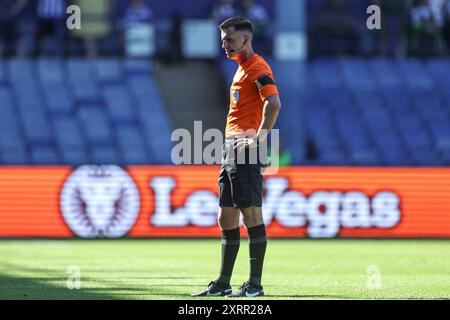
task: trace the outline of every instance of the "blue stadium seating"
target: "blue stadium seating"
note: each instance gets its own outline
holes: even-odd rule
[[[81,107],[78,112],[78,119],[82,125],[83,129],[92,145],[101,144],[107,144],[112,143],[113,139],[112,132],[107,115],[100,107]]]
[[[60,164],[62,160],[60,158],[57,152],[54,147],[50,144],[49,145],[41,144],[39,145],[33,145],[31,148],[31,159],[34,164],[42,165],[53,164]]]
[[[142,164],[148,164],[148,157],[145,146],[146,145],[142,137],[142,135],[137,126],[117,126],[117,137],[122,156],[125,163]]]
[[[162,97],[154,80],[151,63],[140,60],[103,59],[91,60],[72,58],[65,60],[46,58],[31,60],[18,59],[0,60],[0,164],[67,164],[76,165],[88,163],[143,164],[169,164],[172,145],[170,139],[172,127]],[[351,58],[321,59],[307,61],[303,76],[305,80],[305,90],[301,92],[294,86],[285,86],[287,92],[282,92],[285,116],[279,118],[277,126],[288,133],[281,136],[284,147],[298,144],[298,137],[290,131],[293,123],[305,129],[306,138],[315,151],[304,161],[293,164],[377,166],[439,166],[450,165],[450,61],[445,59],[432,59],[426,60],[410,59],[399,61],[380,58],[372,59]],[[231,81],[236,67],[234,62],[227,61],[220,64],[227,81]],[[271,60],[276,75],[280,70],[288,75],[291,82],[302,81],[301,77],[286,73],[285,67]],[[293,139],[288,144],[285,139]]]
[[[329,59],[319,58],[308,62],[307,70],[304,76],[307,80],[308,86],[303,102],[305,110],[308,136],[317,152],[316,159],[307,159],[308,164],[386,165],[405,166],[413,165],[428,166],[448,165],[450,152],[450,109],[448,89],[450,85],[450,65],[448,60],[434,60],[424,61],[413,59],[398,61],[379,58],[375,59],[348,58],[338,59]]]
[[[66,116],[62,116],[54,118],[55,134],[57,143],[62,147],[64,146],[68,147],[81,148],[85,148],[86,143],[84,137],[82,136],[79,124],[75,118]]]
[[[0,89],[8,84],[8,78],[6,72],[6,68],[4,63],[1,59],[0,62]]]
[[[83,59],[69,59],[66,66],[68,73],[68,78],[69,84],[73,92],[74,97],[76,103],[82,103],[87,104],[91,103],[95,104],[99,102],[98,92],[99,92],[97,84],[95,80],[95,75],[90,61]]]
[[[92,159],[92,163],[100,165],[103,164],[123,164],[123,162],[119,157],[118,151],[113,144],[98,144],[94,146],[92,146],[92,151],[91,149]]]
[[[161,96],[153,79],[151,62],[141,60],[121,60],[112,58],[92,60],[73,58],[64,60],[51,58],[40,58],[36,60],[20,59],[0,60],[0,164],[64,164],[79,165],[88,163],[109,164],[148,164],[169,163],[172,144],[170,140],[171,126]],[[165,135],[169,139],[163,139],[160,135]]]
[[[55,132],[56,138],[56,142],[60,150],[63,163],[78,165],[88,163],[89,159],[87,153],[87,146],[84,138],[81,132],[80,125],[73,116],[55,116],[54,121]]]
[[[21,131],[15,110],[10,95],[8,91],[0,88],[0,159],[1,163],[14,164],[25,164],[29,162],[26,154],[26,145],[24,137],[21,135]]]
[[[20,112],[21,116],[21,122],[23,126],[25,135],[27,139],[31,144],[36,143],[43,143],[48,144],[52,142],[53,138],[53,134],[50,127],[50,124],[40,105],[36,104],[37,105],[31,105],[21,108]]]
[[[54,58],[40,58],[36,63],[37,71],[41,80],[43,84],[55,84],[64,82],[63,63],[60,59]]]
[[[103,84],[111,84],[120,83],[123,76],[122,64],[121,66],[120,62],[116,59],[100,59],[94,62],[94,67],[97,77],[98,83]]]
[[[103,87],[103,100],[108,111],[111,120],[115,123],[131,122],[136,121],[135,110],[133,109],[131,100],[127,92],[125,87],[121,85],[110,85]]]
[[[49,164],[60,163],[76,165],[87,162],[137,164],[145,163],[158,164],[170,163],[170,154],[172,143],[170,142],[171,124],[158,89],[152,78],[152,64],[144,60],[123,60],[116,58],[99,59],[69,58],[41,58],[35,59],[14,58],[7,60],[0,60],[0,164]],[[156,19],[155,27],[163,26],[169,32],[173,32],[171,18],[178,14],[183,18],[204,18],[209,16],[210,7],[216,0],[200,0],[193,2],[178,0],[159,2],[146,0],[153,12]],[[99,54],[111,52],[117,55],[119,40],[116,30],[108,38],[100,41]],[[118,23],[131,4],[132,0],[116,1],[112,9],[111,15]],[[33,53],[37,46],[31,39],[35,32],[30,33],[25,41],[20,39],[19,43],[25,54]],[[70,41],[67,45],[69,54],[82,55],[84,51],[80,41]],[[57,51],[54,43],[47,40],[41,43],[45,55],[54,55]],[[34,17],[36,7],[30,3],[23,11],[23,18]],[[260,0],[270,13],[274,12],[273,0]],[[128,138],[123,137],[132,137],[136,143],[125,143]],[[155,41],[160,42],[162,37],[157,37]],[[20,23],[17,28],[24,28]]]
[[[147,62],[147,61],[140,59],[128,59],[124,61],[123,66],[123,71],[124,75],[128,77],[139,76],[139,75],[144,76],[148,75],[152,73],[152,65]]]

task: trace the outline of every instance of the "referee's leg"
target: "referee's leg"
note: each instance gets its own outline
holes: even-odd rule
[[[258,286],[262,286],[261,283],[263,264],[267,245],[266,230],[261,207],[251,206],[246,208],[242,208],[244,226],[246,226],[249,238],[250,269],[249,282]]]
[[[218,223],[222,233],[222,253],[220,274],[218,279],[216,280],[222,288],[230,285],[232,273],[240,245],[240,238],[239,217],[240,213],[239,209],[235,209],[234,207],[220,207],[218,215]]]

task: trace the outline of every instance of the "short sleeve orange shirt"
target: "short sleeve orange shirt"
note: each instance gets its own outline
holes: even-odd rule
[[[226,133],[225,131],[226,138],[236,137],[244,134],[244,132],[250,129],[256,132],[261,125],[264,102],[268,97],[278,94],[277,88],[274,82],[274,77],[271,68],[263,58],[257,54],[254,54],[241,64],[239,66],[235,74],[230,90],[230,106],[227,118]],[[261,77],[270,78],[271,82],[261,85],[258,81]]]

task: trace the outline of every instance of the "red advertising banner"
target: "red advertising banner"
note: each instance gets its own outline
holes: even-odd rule
[[[0,237],[110,238],[125,237],[216,237],[221,235],[217,225],[218,199],[217,181],[219,170],[218,166],[134,166],[123,168],[116,166],[82,166],[75,169],[63,166],[51,167],[28,167],[6,166],[0,168]],[[269,237],[320,238],[402,238],[450,238],[450,168],[353,168],[291,167],[279,169],[278,175],[264,176],[264,192],[263,211]]]

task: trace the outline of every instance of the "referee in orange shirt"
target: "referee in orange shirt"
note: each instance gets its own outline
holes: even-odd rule
[[[222,232],[222,254],[220,274],[218,278],[210,283],[204,291],[191,295],[199,296],[257,297],[265,295],[261,282],[263,264],[267,243],[266,232],[262,212],[262,194],[263,182],[261,171],[264,165],[259,157],[255,163],[251,163],[249,154],[255,151],[259,151],[259,143],[265,140],[268,133],[272,128],[277,118],[281,105],[271,68],[262,57],[255,53],[252,48],[253,27],[251,21],[243,17],[233,17],[225,21],[220,25],[222,46],[228,58],[237,62],[239,66],[234,77],[230,92],[230,109],[227,117],[226,136],[223,153],[222,165],[219,178],[219,207],[218,222]],[[243,216],[243,221],[249,236],[250,270],[249,278],[236,293],[232,294],[230,283],[233,269],[240,245],[240,231],[239,224],[240,212]],[[239,161],[241,153],[244,152],[245,164]]]

